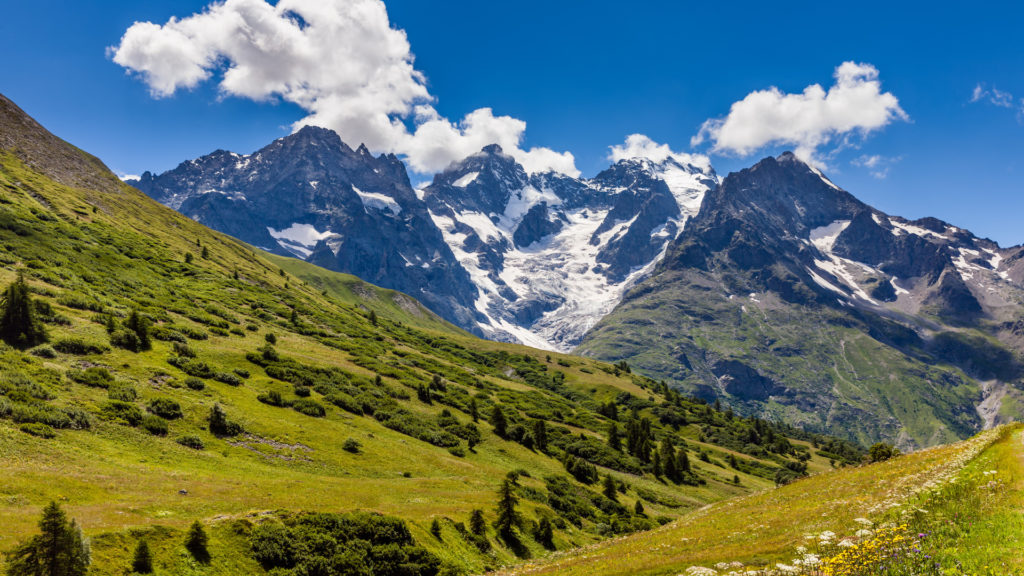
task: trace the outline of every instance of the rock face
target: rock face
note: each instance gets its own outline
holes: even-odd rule
[[[476,290],[465,270],[460,266],[410,184],[404,165],[394,155],[373,156],[364,146],[352,151],[334,131],[308,126],[248,156],[221,151],[181,164],[175,169],[158,176],[145,172],[140,180],[129,182],[150,196],[208,226],[274,253],[302,258],[326,268],[351,273],[373,283],[412,294],[437,313],[459,325],[473,329],[478,315],[473,308]]]
[[[627,292],[619,306],[588,333],[578,351],[611,360],[624,360],[647,374],[669,380],[697,395],[723,400],[743,411],[846,434],[863,442],[885,439],[913,448],[968,435],[986,423],[973,408],[984,400],[980,382],[995,378],[1020,388],[1022,339],[1012,331],[1024,314],[1024,285],[1020,280],[1020,247],[1007,249],[933,217],[914,221],[884,214],[858,200],[788,152],[731,175],[707,194],[701,207],[670,247],[652,275]],[[1020,414],[1021,408],[1011,402],[1001,414]],[[1009,367],[996,375],[995,365]]]

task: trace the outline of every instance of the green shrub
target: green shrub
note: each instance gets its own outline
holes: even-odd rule
[[[66,293],[61,295],[57,298],[57,302],[62,305],[70,308],[96,312],[103,312],[103,305],[97,300],[82,295],[71,293]]]
[[[204,362],[196,359],[184,358],[180,356],[172,356],[167,360],[170,365],[177,367],[187,375],[200,378],[213,378],[215,374],[214,370]]]
[[[169,430],[168,423],[163,419],[155,415],[147,414],[142,418],[141,427],[150,433],[157,436],[166,436]]]
[[[73,424],[71,417],[64,411],[55,407],[43,403],[28,405],[30,404],[14,403],[11,406],[11,419],[16,423],[37,423],[46,425],[55,428],[71,428]]]
[[[20,430],[31,435],[47,439],[51,439],[56,437],[55,431],[49,425],[38,423],[24,423],[19,426]]]
[[[197,355],[194,349],[185,342],[173,342],[172,347],[173,353],[182,358],[195,358]]]
[[[207,340],[209,336],[205,331],[185,325],[177,326],[177,325],[172,327],[183,334],[188,338],[192,340]]]
[[[255,528],[249,540],[253,555],[270,573],[278,569],[297,574],[373,574],[377,576],[436,576],[441,568],[440,559],[416,544],[403,521],[396,518],[367,513],[357,512],[345,514],[307,514],[287,519],[285,523],[268,523]]]
[[[213,379],[220,382],[227,384],[231,386],[239,386],[242,384],[242,380],[234,374],[226,372],[219,372],[214,374]]]
[[[77,355],[84,355],[101,354],[109,351],[109,347],[104,345],[85,341],[79,338],[64,338],[54,343],[53,346],[56,351],[63,353]]]
[[[143,415],[140,409],[135,405],[131,403],[114,400],[109,400],[102,405],[100,413],[101,417],[116,423],[132,426],[138,426],[142,421]]]
[[[326,415],[326,408],[314,400],[306,398],[301,398],[292,403],[292,408],[297,411],[306,415],[314,417],[322,417]]]
[[[134,387],[128,384],[120,383],[122,384],[113,384],[108,389],[108,398],[111,400],[117,400],[125,402],[134,402],[139,397]]]
[[[39,346],[29,351],[29,353],[40,358],[49,359],[57,358],[57,354],[53,347],[46,345],[42,345],[44,346]]]
[[[205,383],[202,379],[190,376],[185,379],[185,384],[189,389],[199,391],[205,389]]]
[[[197,450],[201,450],[205,449],[202,439],[196,436],[192,435],[188,435],[180,437],[175,441],[179,444],[186,447]]]
[[[325,400],[346,411],[356,415],[362,415],[363,413],[362,405],[348,394],[341,392],[335,392],[325,396]]]
[[[243,429],[240,425],[229,420],[219,404],[215,404],[211,409],[209,420],[209,428],[210,432],[219,437],[228,437],[235,436],[242,433]]]
[[[276,521],[262,524],[255,527],[250,536],[250,543],[254,558],[267,569],[271,569],[275,567],[288,567],[294,565],[295,546],[289,529],[281,523]]]
[[[269,390],[258,395],[257,399],[261,402],[272,406],[281,407],[285,405],[285,402],[281,394],[275,390]]]
[[[158,326],[153,326],[150,331],[150,336],[155,340],[180,343],[187,343],[187,337],[179,331],[168,327]]]
[[[251,375],[249,371],[241,368],[237,368],[233,370],[234,374],[243,379],[248,379]]]
[[[359,453],[361,449],[361,444],[359,441],[352,438],[347,438],[342,445],[343,450],[347,451],[351,453]]]
[[[171,420],[182,417],[182,411],[179,403],[168,398],[155,398],[149,402],[147,407],[149,412],[164,419]]]
[[[109,388],[114,381],[113,377],[107,369],[102,367],[95,366],[82,370],[69,370],[67,374],[70,379],[76,382],[87,386],[99,388]]]

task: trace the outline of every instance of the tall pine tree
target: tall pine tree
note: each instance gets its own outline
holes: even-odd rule
[[[516,509],[518,502],[518,497],[514,494],[515,482],[510,478],[505,478],[499,490],[499,500],[497,508],[497,518],[494,525],[501,537],[507,542],[515,542],[517,539],[514,529],[520,526],[522,521],[521,517]]]
[[[3,311],[0,315],[0,339],[12,346],[19,348],[28,348],[46,342],[48,337],[44,327],[36,315],[35,308],[23,275],[19,274],[18,278],[5,291],[2,301]]]

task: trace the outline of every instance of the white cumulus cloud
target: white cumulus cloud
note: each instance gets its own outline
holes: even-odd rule
[[[692,147],[711,141],[711,152],[746,156],[767,145],[793,145],[797,155],[812,162],[822,164],[819,154],[821,148],[837,140],[842,144],[852,135],[863,137],[897,120],[910,120],[892,93],[882,92],[878,71],[873,65],[848,61],[837,67],[834,73],[835,83],[826,90],[819,84],[808,85],[801,93],[785,93],[775,87],[750,93],[743,99],[733,103],[727,116],[706,120],[691,141]]]
[[[710,160],[706,155],[685,153],[672,151],[668,144],[659,144],[643,134],[633,134],[628,136],[623,144],[611,146],[608,158],[614,162],[635,158],[644,158],[659,163],[671,158],[684,166],[689,164],[706,171],[711,168]]]
[[[391,26],[385,4],[380,0],[280,0],[274,5],[265,0],[226,0],[209,5],[203,12],[157,24],[137,21],[125,32],[119,44],[108,49],[113,61],[140,76],[155,97],[167,97],[218,76],[221,94],[261,101],[279,98],[302,107],[309,114],[293,127],[311,124],[334,129],[349,143],[365,143],[370,149],[403,154],[415,172],[435,172],[489,144],[498,143],[532,172],[555,170],[577,176],[573,154],[544,148],[521,149],[526,127],[525,121],[507,116],[496,116],[490,108],[479,109],[454,122],[440,116],[433,106],[434,98],[429,92],[424,74],[416,69],[406,33]]]

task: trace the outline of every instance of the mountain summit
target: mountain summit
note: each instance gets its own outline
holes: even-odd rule
[[[350,273],[377,284],[410,293],[451,322],[472,329],[478,316],[472,307],[476,290],[431,220],[425,205],[413,191],[403,164],[393,155],[372,156],[364,145],[353,151],[334,131],[308,126],[251,154],[243,155],[220,150],[195,160],[184,162],[173,170],[157,176],[147,172],[137,181],[128,181],[153,198],[210,227],[277,254],[298,257],[330,269]]]

